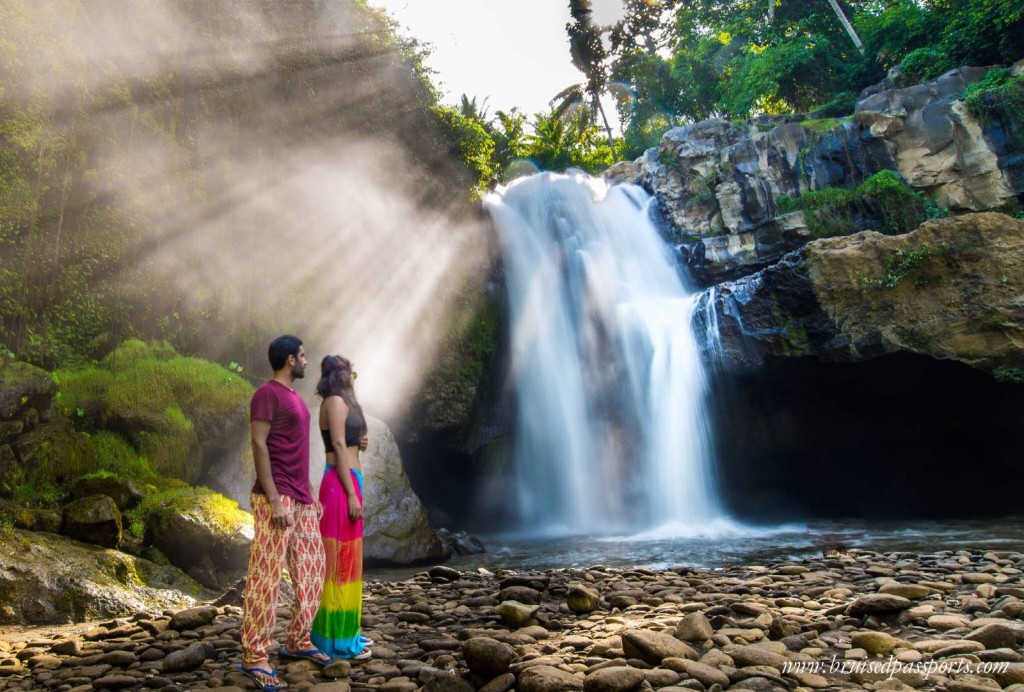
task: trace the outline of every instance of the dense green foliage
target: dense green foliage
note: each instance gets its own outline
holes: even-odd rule
[[[895,172],[883,169],[861,184],[851,189],[833,188],[809,192],[796,197],[779,197],[777,204],[780,213],[804,211],[810,231],[817,237],[823,237],[848,234],[856,231],[855,220],[857,216],[881,217],[883,223],[875,230],[890,235],[906,233],[917,227],[926,217],[925,200],[916,192]]]
[[[828,117],[847,115],[852,109],[852,94],[884,77],[887,69],[898,66],[909,80],[932,78],[958,65],[1006,64],[1024,57],[1024,4],[1007,0],[849,0],[839,5],[864,47],[859,49],[828,2],[792,2],[785,0],[698,0],[694,2],[626,0],[626,19],[609,29],[613,48],[608,59],[611,80],[629,84],[628,97],[619,100],[627,156],[634,156],[651,144],[652,132],[682,121],[699,120],[710,116],[747,117],[754,114],[808,111],[831,104]]]
[[[963,99],[968,111],[977,117],[985,116],[1002,118],[1005,122],[1017,124],[1024,123],[1024,76],[1013,77],[1009,70],[997,68],[989,71],[984,79],[967,87],[964,92]]]

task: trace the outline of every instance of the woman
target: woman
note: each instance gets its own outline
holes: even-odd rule
[[[361,440],[366,434],[366,422],[355,394],[353,385],[356,375],[349,360],[338,355],[328,355],[321,362],[321,377],[317,385],[317,393],[323,399],[319,415],[319,425],[327,454],[325,472],[318,496],[323,508],[320,527],[327,559],[327,573],[320,605],[312,625],[311,638],[315,646],[331,657],[361,660],[371,657],[368,641],[361,633],[362,571],[362,493],[363,479],[359,456]]]

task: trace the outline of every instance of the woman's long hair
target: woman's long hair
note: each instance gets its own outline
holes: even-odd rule
[[[321,362],[321,376],[316,387],[317,394],[324,399],[330,396],[340,396],[350,410],[357,412],[364,421],[363,432],[366,432],[365,419],[362,409],[356,397],[354,389],[352,364],[348,359],[338,355],[327,355]]]

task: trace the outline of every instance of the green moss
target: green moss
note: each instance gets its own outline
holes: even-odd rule
[[[146,495],[140,504],[126,513],[130,533],[142,539],[145,526],[155,514],[168,511],[195,516],[205,523],[224,533],[231,533],[248,515],[239,507],[238,503],[206,487],[176,486]]]
[[[145,456],[141,456],[133,447],[118,434],[111,431],[101,430],[92,436],[95,452],[97,471],[87,477],[109,477],[113,476],[135,480],[147,480],[156,475]]]
[[[801,121],[800,125],[810,132],[820,135],[826,134],[852,121],[852,115],[840,117],[820,118]]]
[[[781,330],[780,335],[784,355],[797,357],[806,354],[811,343],[804,324],[795,320],[778,305],[777,301],[773,296],[772,311],[774,322]]]
[[[146,343],[128,339],[99,364],[55,373],[59,389],[59,408],[83,427],[96,432],[98,468],[143,481],[156,473],[194,481],[194,462],[200,448],[195,425],[202,420],[225,418],[250,401],[252,386],[237,374],[219,365],[196,358],[180,356],[165,342]],[[110,432],[112,428],[124,432],[127,438]]]
[[[59,507],[67,495],[67,490],[53,483],[47,482],[38,478],[33,478],[27,482],[15,487],[13,492],[12,499],[19,506],[51,509]]]
[[[809,229],[816,238],[850,234],[856,230],[855,218],[858,213],[869,214],[874,212],[881,216],[881,225],[875,230],[887,234],[902,234],[914,229],[924,220],[924,199],[900,178],[896,171],[882,170],[868,178],[864,183],[853,188],[830,188],[806,193],[797,197],[779,197],[776,201],[779,213],[802,211],[806,214]]]

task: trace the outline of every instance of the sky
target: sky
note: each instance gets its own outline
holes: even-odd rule
[[[463,93],[476,98],[479,106],[486,97],[487,114],[516,107],[529,115],[547,110],[551,99],[566,87],[583,82],[583,75],[571,63],[565,26],[570,20],[568,0],[370,0],[370,4],[382,8],[398,21],[402,33],[432,45],[432,53],[426,64],[435,71],[434,80],[442,90],[444,103],[457,105]],[[622,17],[621,0],[593,0],[594,20],[599,24],[610,24]]]

